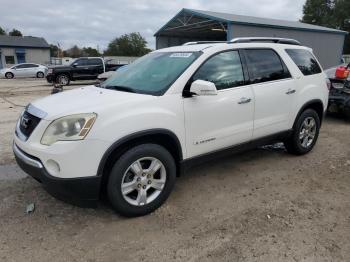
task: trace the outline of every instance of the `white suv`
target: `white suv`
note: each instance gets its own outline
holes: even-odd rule
[[[207,159],[277,141],[283,141],[288,152],[300,155],[309,152],[316,143],[328,99],[328,87],[325,76],[311,49],[300,45],[294,40],[271,38],[243,38],[224,43],[195,43],[158,50],[139,59],[124,70],[119,71],[100,86],[89,86],[49,96],[29,104],[21,115],[16,127],[13,148],[17,162],[26,172],[42,183],[49,193],[63,200],[80,205],[96,205],[101,193],[106,192],[114,210],[126,216],[137,216],[146,214],[158,208],[168,197],[174,185],[176,176],[182,173],[188,166]]]

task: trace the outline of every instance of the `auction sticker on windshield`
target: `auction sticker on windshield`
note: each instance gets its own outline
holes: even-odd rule
[[[190,57],[193,53],[174,53],[169,56],[172,58],[186,58]]]

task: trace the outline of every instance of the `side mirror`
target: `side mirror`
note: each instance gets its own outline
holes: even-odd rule
[[[78,65],[78,63],[74,63],[73,66],[73,67],[77,67]]]
[[[217,95],[217,90],[215,84],[211,82],[202,80],[196,80],[191,84],[190,91],[192,94],[200,96],[206,96]]]

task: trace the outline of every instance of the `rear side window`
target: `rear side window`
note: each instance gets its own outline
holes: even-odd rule
[[[251,83],[259,83],[277,80],[288,78],[292,77],[291,76],[287,68],[276,52],[272,50],[266,49],[246,49],[245,52],[248,65],[250,80],[251,78]]]
[[[203,64],[193,77],[193,81],[198,80],[203,80],[208,81],[214,83],[218,90],[230,88],[240,86],[244,84],[244,77],[240,57],[238,51],[229,51],[220,53],[212,57]]]
[[[286,49],[287,54],[288,54],[301,71],[304,75],[311,75],[318,74],[322,72],[322,70],[319,65],[312,53],[307,50],[299,49]]]
[[[89,64],[87,65],[102,65],[102,60],[100,59],[89,59],[87,63]]]
[[[32,64],[27,64],[27,68],[33,68],[38,67],[38,65]]]

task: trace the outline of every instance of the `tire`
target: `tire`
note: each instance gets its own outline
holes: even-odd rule
[[[115,163],[112,169],[108,180],[107,191],[109,200],[115,211],[123,216],[130,217],[142,216],[150,213],[162,205],[166,200],[170,194],[174,186],[176,177],[176,165],[173,157],[164,147],[154,144],[143,144],[134,147],[125,152]],[[156,171],[153,175],[150,167],[154,166]],[[124,184],[124,195],[122,190]],[[153,186],[159,189],[153,188]]]
[[[61,74],[57,76],[56,79],[56,83],[57,83],[62,86],[69,85],[70,81],[69,77],[65,74]]]
[[[37,72],[36,77],[39,78],[44,78],[45,76],[46,75],[42,72]]]
[[[303,155],[311,151],[316,143],[318,138],[320,127],[320,119],[316,111],[312,109],[306,109],[298,118],[294,126],[292,135],[284,142],[285,147],[289,153],[297,155]]]
[[[5,76],[7,79],[11,79],[14,78],[14,74],[10,72],[7,72],[5,75]]]

